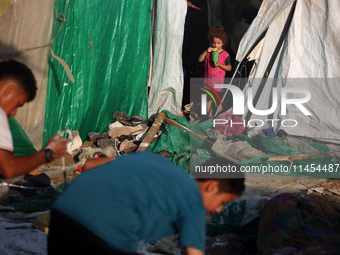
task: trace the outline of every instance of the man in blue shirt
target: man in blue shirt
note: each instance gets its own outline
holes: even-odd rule
[[[51,216],[48,250],[50,254],[92,254],[133,254],[137,252],[137,246],[140,241],[150,242],[172,234],[179,233],[181,245],[186,248],[187,255],[204,254],[205,238],[205,213],[220,213],[224,205],[237,197],[244,190],[244,178],[229,179],[226,185],[225,179],[194,179],[182,169],[176,166],[167,159],[150,152],[138,152],[121,157],[83,173],[73,182],[54,204]]]

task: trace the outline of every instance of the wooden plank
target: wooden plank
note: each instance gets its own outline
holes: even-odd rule
[[[198,134],[186,127],[182,125],[174,120],[167,117],[165,119],[165,122],[171,125],[176,126],[184,130],[192,135],[194,135],[194,136],[199,138],[200,139],[211,144],[213,144],[215,143],[211,141],[207,138],[209,137],[201,134]]]
[[[146,151],[150,145],[154,140],[154,136],[156,135],[160,128],[163,122],[166,117],[166,115],[164,112],[160,112],[162,113],[159,113],[156,119],[153,124],[150,128],[145,137],[139,146],[137,150],[138,151]]]

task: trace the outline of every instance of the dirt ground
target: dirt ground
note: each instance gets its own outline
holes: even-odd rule
[[[320,179],[314,179],[298,177],[274,175],[263,177],[260,175],[250,174],[246,176],[246,190],[243,195],[239,199],[243,200],[251,197],[258,196],[262,196],[270,198],[282,193],[296,193],[300,194],[304,196],[316,196],[331,200],[340,202],[340,196],[336,194],[330,192],[329,190],[333,191],[340,190],[340,180]]]
[[[321,179],[303,178],[304,177],[287,176],[268,174],[263,175],[261,174],[252,174],[246,174],[246,189],[242,196],[237,199],[237,201],[246,200],[253,197],[266,197],[271,198],[282,193],[298,193],[305,196],[316,196],[335,201],[340,201],[340,180]],[[64,176],[62,171],[60,168],[60,162],[51,162],[48,166],[50,169],[46,171],[41,170],[50,176],[52,186],[56,187],[64,182]],[[78,166],[74,164],[67,169],[66,168],[67,176],[67,181],[71,181],[80,175],[74,171]],[[338,191],[339,194],[332,193],[331,191]]]

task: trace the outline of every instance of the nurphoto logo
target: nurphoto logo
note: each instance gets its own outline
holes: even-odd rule
[[[287,87],[281,88],[280,101],[281,116],[287,115],[287,105],[295,105],[303,114],[307,116],[311,115],[304,105],[306,103],[311,100],[311,93],[306,89],[300,88]],[[213,84],[214,88],[218,88],[227,89],[232,94],[233,102],[233,115],[245,115],[245,101],[243,91],[237,86],[229,84]],[[253,102],[253,88],[249,87],[246,91],[247,95],[247,105],[250,112],[255,115],[264,116],[268,116],[276,111],[278,104],[278,89],[274,87],[272,90],[272,96],[271,100],[272,104],[269,109],[263,110],[256,109]],[[232,119],[230,125],[238,125],[242,124],[246,128],[246,124],[250,127],[260,127],[266,124],[262,119],[249,119],[242,122],[232,123]],[[212,98],[216,106],[217,105],[216,101],[211,93],[205,89],[202,89],[206,94],[201,94],[201,114],[206,115],[207,113],[207,94]],[[274,122],[281,121],[282,126],[287,127],[294,127],[298,124],[296,120],[292,119],[286,119],[282,120],[278,119],[266,119],[267,122],[271,122],[274,127]],[[225,125],[228,121],[224,119],[213,119],[213,126],[220,125]],[[297,98],[288,98],[288,94],[296,94],[303,95],[303,97]],[[219,96],[214,89],[212,89],[219,99],[221,106],[222,104]]]
[[[209,90],[203,88],[199,88],[202,90],[207,93],[205,94],[201,94],[201,114],[206,116],[207,112],[207,94],[210,96],[210,97],[214,103],[217,108],[217,103],[214,96],[212,94]],[[218,100],[222,108],[223,105],[221,99],[219,95],[214,88],[211,88]]]

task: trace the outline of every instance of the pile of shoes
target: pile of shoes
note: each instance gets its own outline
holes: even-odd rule
[[[83,143],[78,131],[73,131],[71,136],[69,137],[67,147],[67,154],[64,159],[65,159],[66,166],[74,165],[73,171],[78,174],[82,172],[82,168],[87,160],[97,157],[112,157],[117,155],[126,154],[135,151],[144,139],[153,121],[149,120],[145,121],[138,116],[129,117],[127,113],[123,111],[116,111],[113,115],[115,122],[109,125],[109,129],[105,133],[89,132],[87,135],[86,139]],[[54,169],[62,167],[62,163],[61,158],[44,165],[45,168]],[[155,135],[154,139],[158,139],[162,132],[160,131]]]
[[[145,123],[139,116],[135,116],[129,117],[124,111],[118,112],[120,111],[116,111],[115,113],[114,111],[113,117],[115,120],[126,126],[130,126],[134,127],[143,123]]]
[[[117,111],[113,114],[113,118],[117,121],[110,125],[109,128],[108,136],[115,140],[119,142],[118,149],[120,153],[125,154],[136,150],[139,144],[142,140],[143,135],[145,135],[149,128],[150,123],[148,121],[144,121],[138,116],[134,116],[130,117],[123,111]]]
[[[119,112],[117,110],[113,115],[115,122],[110,125],[108,131],[100,134],[95,132],[89,132],[87,136],[86,141],[81,145],[76,153],[74,153],[74,159],[76,163],[84,159],[86,160],[92,158],[96,155],[100,157],[109,157],[114,156],[118,154],[126,154],[130,152],[135,151],[140,143],[144,137],[149,128],[152,123],[143,120],[138,116],[129,117],[124,111]]]

